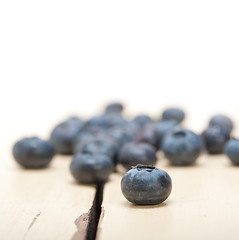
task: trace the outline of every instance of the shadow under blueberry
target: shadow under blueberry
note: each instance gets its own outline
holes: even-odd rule
[[[166,207],[167,205],[167,203],[163,202],[162,203],[153,205],[154,204],[150,205],[138,205],[131,203],[127,203],[126,201],[125,206],[126,204],[128,208],[129,207],[133,209],[144,209],[159,208]]]

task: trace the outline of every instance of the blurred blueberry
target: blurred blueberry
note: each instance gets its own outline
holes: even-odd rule
[[[220,127],[223,131],[228,132],[230,134],[233,128],[233,124],[232,120],[228,117],[224,115],[216,115],[210,119],[209,125],[210,127],[212,126],[216,126]]]
[[[160,121],[155,123],[156,131],[158,140],[157,141],[157,145],[158,149],[161,149],[164,136],[171,131],[177,126],[178,126],[178,122],[175,120],[162,120]]]
[[[101,154],[97,153],[95,154],[79,154],[75,155],[70,165],[70,169],[73,176],[79,183],[86,184],[96,184],[106,182],[108,179],[110,174],[113,170],[113,164],[111,160],[108,156]]]
[[[179,123],[180,123],[184,120],[185,116],[185,114],[183,110],[179,108],[169,108],[164,111],[163,111],[162,115],[162,119],[165,120],[175,120]]]
[[[163,141],[162,145],[162,149],[166,157],[171,163],[171,164],[180,166],[181,165],[190,165],[194,163],[199,156],[201,152],[203,147],[203,143],[201,137],[193,132],[189,130],[185,129],[179,127],[174,129],[166,135]]]
[[[106,155],[111,159],[114,164],[118,163],[117,162],[117,156],[119,149],[118,150],[118,145],[110,139],[104,138],[95,138],[84,142],[83,144],[81,143],[79,143],[76,147],[76,153],[81,153],[98,154],[98,153]]]
[[[108,137],[114,140],[114,142],[116,142],[119,146],[120,147],[129,142],[130,140],[131,142],[131,137],[129,136],[124,128],[119,126],[117,126],[115,127],[109,128],[106,134],[107,134]]]
[[[54,155],[54,149],[50,143],[37,137],[30,137],[28,138],[24,138],[16,142],[13,147],[13,155],[18,164],[25,168],[33,169],[44,168],[49,164],[52,159]]]
[[[111,113],[116,114],[121,114],[121,111],[122,113],[124,107],[122,103],[118,102],[114,102],[109,104],[105,107],[105,114],[113,114]]]
[[[211,126],[202,133],[203,141],[204,139],[204,144],[206,149],[209,154],[218,154],[223,153],[224,147],[227,142],[230,138],[230,134],[226,131],[222,130],[220,127],[216,126]]]
[[[93,117],[87,121],[86,122],[84,126],[84,130],[88,130],[94,127],[99,127],[103,129],[107,129],[111,127],[118,126],[123,126],[127,124],[128,122],[128,121],[124,119],[121,115],[111,114],[104,114],[106,115],[102,115]]]
[[[74,140],[78,134],[79,134],[82,129],[84,122],[80,119],[76,117],[72,117],[63,122],[62,122],[55,127],[52,131],[50,135],[50,141],[51,143],[54,147],[57,153],[62,154],[73,154],[73,148]]]
[[[239,140],[232,138],[234,139],[230,139],[226,144],[224,149],[224,153],[226,154],[233,164],[238,165],[239,165]]]
[[[127,122],[125,125],[121,126],[123,130],[127,135],[128,139],[130,139],[130,141],[132,141],[136,140],[138,133],[141,129],[141,128],[138,124],[133,121],[129,121],[131,122]]]
[[[126,144],[120,149],[118,161],[127,170],[134,166],[138,164],[153,165],[156,163],[157,159],[156,154],[156,150],[152,145],[145,143],[139,143],[131,142]]]
[[[133,120],[135,122],[138,124],[139,124],[139,126],[143,127],[145,125],[149,123],[151,123],[154,121],[147,115],[144,114],[136,116]]]
[[[155,147],[157,147],[158,143],[158,136],[155,124],[153,123],[149,124],[146,124],[142,129],[138,131],[136,139],[137,143],[138,142],[148,143]]]

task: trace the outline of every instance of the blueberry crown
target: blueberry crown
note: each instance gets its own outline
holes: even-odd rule
[[[139,171],[145,170],[149,172],[152,172],[156,167],[152,165],[148,165],[138,164],[137,165],[132,167],[132,169],[137,169]]]
[[[183,136],[181,137],[186,136],[186,132],[183,130],[179,130],[175,132],[174,135],[175,136]]]

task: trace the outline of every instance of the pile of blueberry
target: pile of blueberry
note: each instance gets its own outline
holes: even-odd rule
[[[138,115],[134,119],[129,120],[123,117],[123,105],[120,103],[112,103],[107,105],[104,111],[101,115],[93,117],[85,121],[77,117],[72,117],[58,124],[52,131],[47,141],[36,137],[24,138],[15,143],[13,150],[13,155],[16,161],[24,168],[35,169],[43,168],[47,167],[55,154],[74,155],[70,165],[70,171],[76,181],[82,184],[92,184],[105,183],[112,172],[117,171],[117,166],[121,165],[124,169],[128,171],[123,177],[121,183],[121,188],[124,195],[130,202],[137,204],[157,204],[167,199],[171,191],[172,183],[170,176],[164,171],[155,167],[157,160],[157,151],[162,150],[165,156],[172,165],[179,166],[193,165],[204,149],[210,154],[217,154],[225,152],[231,161],[235,164],[239,164],[239,140],[229,138],[233,128],[233,123],[227,116],[221,115],[216,115],[210,120],[208,128],[200,135],[197,134],[181,125],[185,117],[184,111],[177,108],[166,109],[162,114],[159,120],[153,120],[149,115]]]

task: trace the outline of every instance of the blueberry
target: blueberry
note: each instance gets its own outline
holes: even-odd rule
[[[109,104],[108,104],[105,109],[105,113],[108,114],[113,114],[111,113],[116,114],[121,114],[122,110],[123,112],[123,108],[124,108],[122,103],[118,102],[114,102]]]
[[[73,154],[73,148],[74,140],[78,134],[79,134],[82,129],[83,125],[84,124],[82,120],[76,117],[74,117],[66,120],[67,121],[62,122],[55,127],[52,131],[50,135],[50,141],[51,143],[54,147],[57,153],[62,154]]]
[[[170,109],[166,109],[162,114],[162,119],[165,120],[175,120],[179,123],[183,121],[185,117],[185,114],[183,110],[178,108],[168,108]]]
[[[224,153],[226,154],[233,164],[238,165],[239,165],[239,140],[232,138],[234,139],[230,139],[226,144],[224,149]]]
[[[98,154],[76,154],[72,161],[70,165],[70,169],[73,176],[79,183],[86,184],[94,184],[106,182],[108,179],[110,174],[113,170],[113,164],[111,160],[108,156],[102,154],[96,153]]]
[[[156,150],[152,145],[145,143],[139,143],[132,142],[125,144],[120,150],[119,154],[119,158],[118,160],[121,165],[123,165],[124,168],[128,170],[129,169],[137,164],[153,165],[156,163],[157,159],[156,154]]]
[[[86,122],[83,129],[87,131],[93,127],[99,127],[103,129],[107,129],[111,127],[118,126],[122,126],[127,124],[128,122],[128,121],[124,119],[121,115],[113,114],[106,114],[102,115],[93,117],[87,121]]]
[[[154,122],[153,121],[148,115],[142,114],[137,116],[136,116],[133,121],[137,123],[138,125],[142,127],[147,124],[150,123]]]
[[[118,147],[117,144],[110,140],[106,138],[95,138],[88,141],[84,142],[84,144],[80,143],[76,148],[76,153],[80,153],[99,154],[103,154],[108,156],[112,161],[115,165],[117,162]]]
[[[162,145],[162,149],[166,157],[171,163],[171,164],[180,166],[181,165],[189,165],[194,163],[200,154],[202,150],[203,146],[203,143],[201,137],[193,132],[192,131],[181,128],[176,128],[166,135],[163,141]]]
[[[220,127],[216,126],[211,126],[202,133],[203,141],[204,139],[204,144],[206,149],[209,154],[218,154],[223,153],[224,147],[227,142],[230,138],[230,136],[228,132],[221,129]]]
[[[168,173],[163,170],[157,168],[153,166],[147,166],[139,164],[134,167],[126,173],[123,177],[121,181],[121,189],[123,194],[127,200],[135,204],[142,205],[160,204],[168,198],[171,192],[172,188],[172,181]]]
[[[45,168],[49,164],[52,159],[54,155],[54,150],[50,143],[37,137],[30,137],[28,138],[24,138],[15,143],[13,147],[13,155],[15,159],[22,167],[27,168],[36,169],[41,168]]]
[[[224,150],[224,152],[231,161],[233,164],[238,165],[239,165],[239,140],[234,138],[230,139],[226,144]]]
[[[98,138],[102,139],[103,138],[107,138],[108,136],[105,130],[100,129],[102,128],[95,127],[91,129],[93,131],[86,131],[84,130],[79,133],[74,139],[74,147],[73,151],[76,152],[78,151],[80,145],[84,145],[85,143],[95,139]]]
[[[224,115],[216,115],[210,119],[209,125],[210,127],[213,126],[217,126],[221,128],[224,132],[228,132],[230,134],[233,128],[233,124],[232,120],[228,117]]]
[[[146,124],[142,129],[138,131],[136,139],[137,142],[141,142],[148,143],[155,147],[157,147],[158,143],[158,136],[154,122],[150,124]]]
[[[156,130],[157,136],[157,148],[160,149],[161,149],[164,136],[171,131],[177,126],[178,126],[178,122],[175,120],[162,120],[160,121],[155,123]]]
[[[128,140],[129,138],[131,142],[132,141],[136,140],[138,132],[142,129],[141,128],[138,124],[133,121],[131,121],[129,122],[123,126],[122,127],[123,131],[127,134]]]
[[[131,138],[123,127],[117,126],[115,127],[109,128],[106,134],[110,138],[120,146],[122,146],[127,143],[131,140]]]

